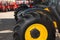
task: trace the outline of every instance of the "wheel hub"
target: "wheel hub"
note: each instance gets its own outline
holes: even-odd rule
[[[41,35],[40,34],[39,30],[35,29],[34,29],[30,31],[31,37],[33,38],[37,38]]]

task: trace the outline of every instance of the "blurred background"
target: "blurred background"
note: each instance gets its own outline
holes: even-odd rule
[[[21,0],[0,0],[0,12],[2,12],[13,11],[18,7],[20,7],[18,6],[24,2]],[[25,4],[28,4],[30,2],[27,0],[25,2]]]

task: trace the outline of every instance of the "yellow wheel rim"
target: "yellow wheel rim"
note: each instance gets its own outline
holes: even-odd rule
[[[32,24],[32,25],[28,27],[25,33],[25,40],[47,40],[48,34],[48,32],[45,26],[41,24],[39,24],[35,23],[37,24]],[[32,30],[35,29],[39,30],[40,34],[41,35],[37,38],[32,38],[30,34],[31,29]]]

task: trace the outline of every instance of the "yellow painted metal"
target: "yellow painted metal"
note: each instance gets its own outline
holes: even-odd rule
[[[25,40],[47,40],[48,36],[48,32],[46,27],[44,25],[36,23],[37,24],[33,24],[28,27],[25,33]],[[32,38],[30,34],[31,29],[32,30],[35,29],[39,30],[40,34],[41,35],[37,38]]]
[[[48,11],[49,12],[50,12],[49,8],[44,8],[44,10]]]
[[[53,21],[54,27],[57,28],[57,22],[55,21]],[[43,9],[50,12],[49,8],[48,8]]]
[[[56,29],[57,27],[57,22],[55,21],[53,21],[53,23],[55,27]]]

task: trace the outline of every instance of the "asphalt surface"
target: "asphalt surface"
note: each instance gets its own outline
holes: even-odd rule
[[[0,13],[0,40],[13,40],[13,29],[15,24],[15,20],[14,20],[14,12],[4,12],[4,13]],[[9,33],[8,30],[10,30]],[[7,31],[7,32],[6,31]],[[12,32],[11,32],[12,31]],[[6,33],[5,33],[6,32]]]
[[[14,16],[14,12],[3,12],[5,13],[0,13],[0,40],[13,40],[13,29],[16,22],[15,23]],[[59,36],[58,38],[57,36],[56,40],[60,40]]]

